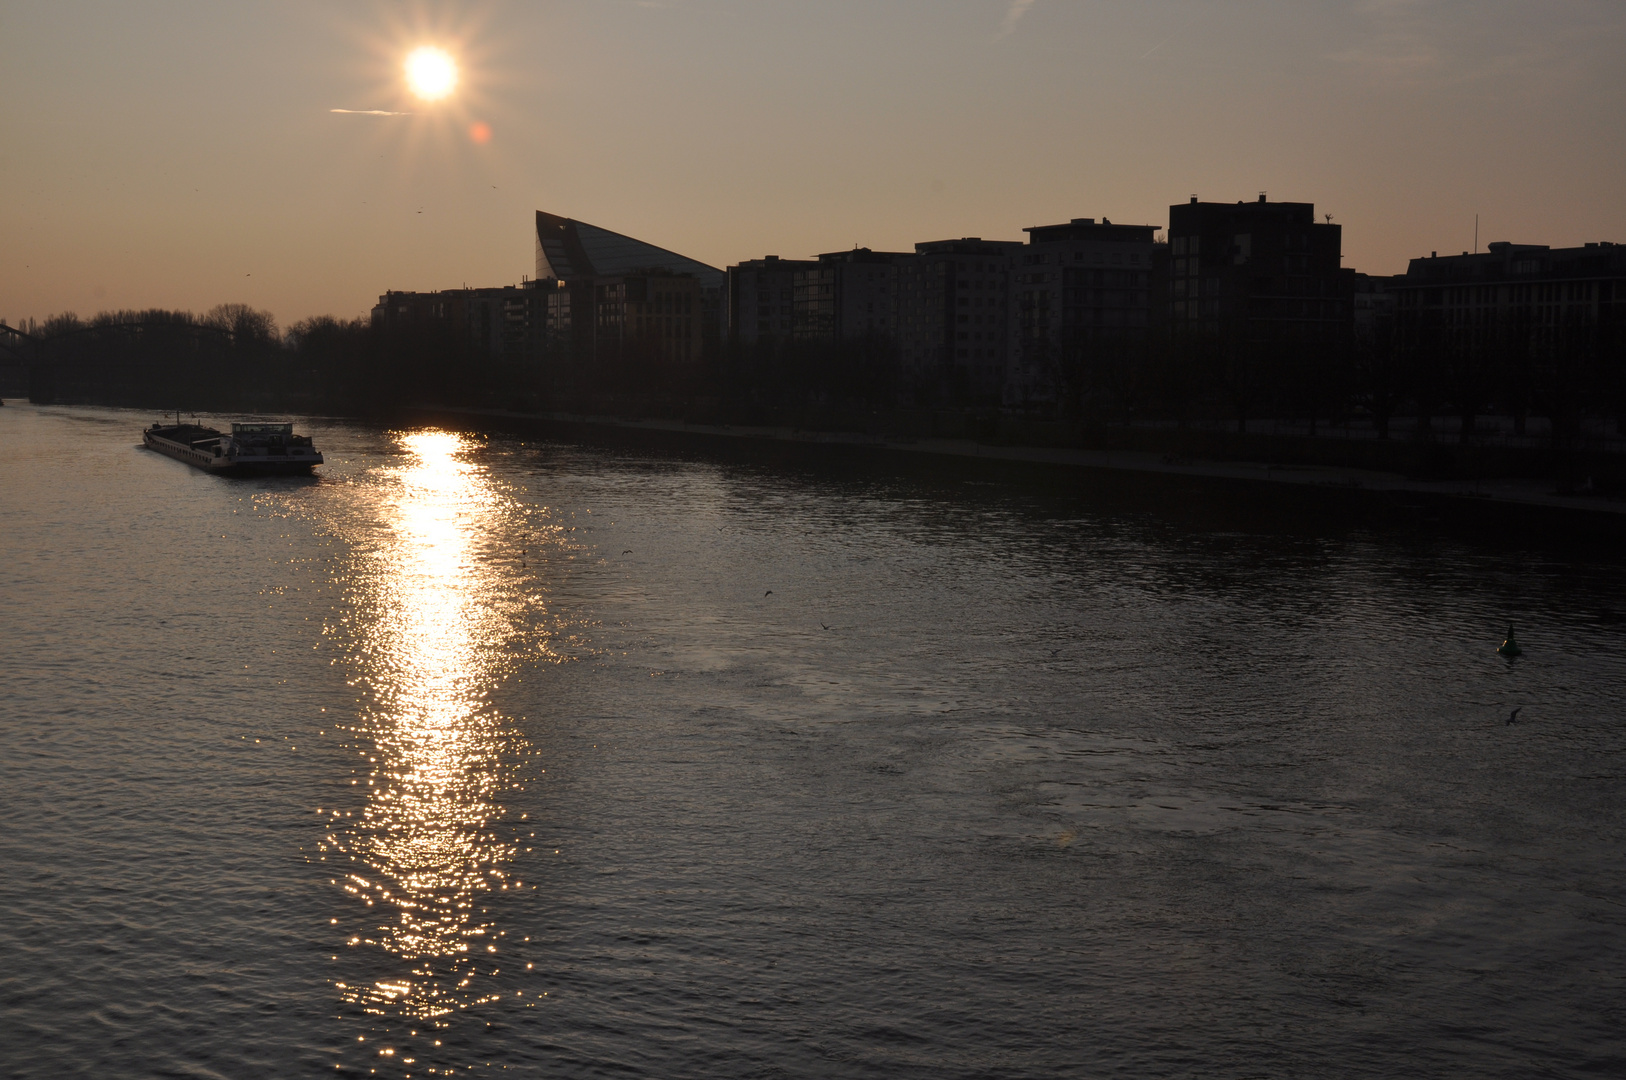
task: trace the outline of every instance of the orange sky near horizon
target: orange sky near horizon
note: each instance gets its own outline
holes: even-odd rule
[[[164,5],[11,2],[0,14],[0,192],[0,320],[140,307],[203,309],[229,301],[271,310],[284,325],[314,314],[362,316],[383,290],[510,284],[531,272],[533,210],[570,215],[721,265],[767,254],[795,257],[861,245],[887,250],[951,236],[1021,239],[1023,227],[1083,216],[1163,225],[1169,204],[1189,198],[1309,200],[1344,226],[1345,265],[1375,274],[1403,272],[1408,257],[1462,249],[1496,240],[1563,245],[1626,238],[1621,117],[1626,115],[1626,6],[1612,0],[1352,0],[1348,3],[1036,0],[820,0],[560,0],[551,4],[183,3]],[[420,45],[443,47],[457,62],[457,85],[437,102],[412,94],[403,64]]]

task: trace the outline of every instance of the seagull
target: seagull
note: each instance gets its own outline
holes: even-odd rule
[[[621,553],[624,554],[628,554],[632,553],[632,549],[626,549]]]
[[[1522,710],[1522,706],[1513,709],[1506,722],[1509,725],[1516,724],[1518,715]]]
[[[827,631],[831,629],[827,624],[820,623],[822,628]]]
[[[764,593],[764,597],[771,595],[773,591],[770,589]]]

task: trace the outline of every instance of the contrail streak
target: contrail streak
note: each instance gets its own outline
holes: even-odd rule
[[[1036,0],[1012,0],[999,30],[995,37],[1002,38],[1013,32],[1017,23],[1033,4]]]
[[[401,112],[382,110],[357,110],[338,108],[332,108],[329,113],[342,114],[384,116],[403,116],[414,115],[410,112]]]

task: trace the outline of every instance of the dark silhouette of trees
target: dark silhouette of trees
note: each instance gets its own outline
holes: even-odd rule
[[[717,369],[717,390],[723,399],[738,405],[756,405],[778,409],[812,406],[895,406],[902,391],[899,349],[891,339],[879,334],[841,341],[800,341],[769,337],[747,345],[738,345],[728,349]],[[945,371],[927,386],[908,388],[923,398],[963,403],[972,396]]]
[[[72,313],[48,319],[40,331],[36,362],[30,376],[30,396],[35,399],[69,402],[100,402],[167,407],[203,407],[219,397],[230,375],[224,364],[231,354],[231,334],[200,323],[191,313],[156,310],[103,312],[85,323]]]
[[[1544,325],[1517,308],[1469,336],[1448,337],[1440,327],[1377,319],[1343,341],[1262,340],[1193,329],[1072,342],[1049,353],[1055,384],[1029,404],[1003,406],[986,384],[960,379],[954,364],[904,368],[898,343],[882,334],[840,342],[775,338],[729,345],[681,359],[658,340],[618,337],[597,341],[566,333],[493,348],[461,325],[435,320],[394,327],[321,315],[279,330],[270,314],[236,303],[203,314],[158,310],[103,312],[87,320],[69,312],[51,318],[9,348],[29,364],[30,396],[42,401],[123,404],[167,410],[312,411],[378,416],[415,406],[474,406],[636,415],[727,417],[736,422],[876,428],[893,422],[910,432],[988,433],[1003,429],[1094,446],[1126,426],[1212,426],[1244,433],[1251,418],[1306,422],[1312,435],[1351,416],[1369,415],[1377,438],[1388,439],[1396,416],[1417,416],[1419,440],[1433,442],[1433,417],[1460,416],[1463,450],[1483,447],[1478,418],[1491,414],[1510,416],[1518,434],[1532,415],[1551,421],[1544,456],[1572,485],[1597,449],[1598,420],[1626,432],[1626,333],[1578,307],[1564,325]],[[1453,457],[1436,447],[1443,469]]]
[[[1371,418],[1375,433],[1379,439],[1389,439],[1392,420],[1411,391],[1411,374],[1415,366],[1411,355],[1398,339],[1392,322],[1384,321],[1374,325],[1356,337],[1349,351],[1351,404],[1357,408],[1364,405]]]
[[[246,346],[252,343],[275,344],[279,339],[274,317],[268,312],[258,311],[244,304],[229,303],[217,305],[197,321],[201,325],[209,327],[231,335],[237,344]],[[184,318],[191,319],[188,313]]]
[[[346,321],[330,316],[318,316],[298,322],[289,327],[283,341],[291,355],[291,374],[296,384],[304,389],[310,408],[354,413],[363,411],[369,389],[383,374],[375,360],[376,352],[368,324],[360,319]]]
[[[1528,418],[1535,403],[1534,364],[1535,346],[1534,331],[1527,313],[1517,312],[1502,317],[1484,347],[1482,360],[1487,364],[1499,407],[1512,417],[1515,435],[1526,434]]]

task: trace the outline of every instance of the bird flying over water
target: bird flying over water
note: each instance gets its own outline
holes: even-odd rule
[[[1522,706],[1514,708],[1507,719],[1506,724],[1511,725],[1516,724],[1518,715],[1522,710]]]
[[[773,591],[770,589],[764,593],[764,597],[771,595]]]

